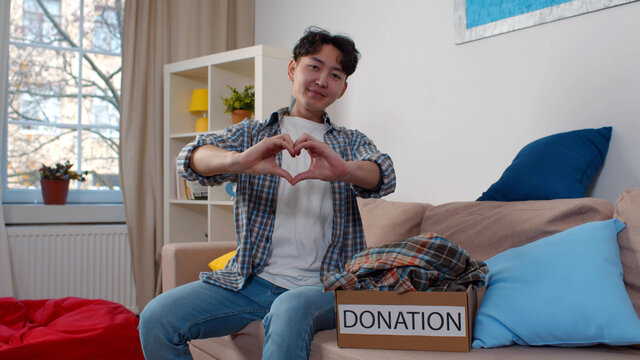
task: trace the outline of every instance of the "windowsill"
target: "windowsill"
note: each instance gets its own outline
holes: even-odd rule
[[[103,223],[126,223],[123,204],[77,204],[55,205],[33,204],[3,204],[4,217],[6,225],[31,224],[65,224],[94,223],[98,224]]]

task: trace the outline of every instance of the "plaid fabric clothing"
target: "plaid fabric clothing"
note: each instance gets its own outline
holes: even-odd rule
[[[380,247],[367,249],[356,255],[345,266],[344,272],[334,271],[328,274],[324,282],[325,290],[343,289],[348,290],[372,290],[405,292],[410,291],[465,291],[468,285],[483,286],[488,268],[484,262],[471,260],[468,253],[439,235],[434,233],[424,233],[401,242],[391,243]]]
[[[227,174],[204,177],[191,170],[189,163],[192,152],[198,147],[208,143],[227,150],[241,152],[266,138],[280,134],[279,120],[287,113],[288,108],[283,108],[271,115],[270,119],[264,122],[246,120],[214,134],[200,135],[181,150],[177,162],[178,173],[189,180],[196,180],[204,185],[213,186],[229,181],[237,183],[234,211],[238,248],[236,256],[230,260],[225,269],[213,272],[204,272],[199,276],[203,280],[233,290],[241,289],[247,276],[259,273],[264,266],[269,254],[276,210],[276,201],[279,178],[274,175]],[[367,247],[355,195],[366,198],[378,198],[395,191],[395,173],[392,162],[389,156],[378,151],[373,142],[360,132],[333,125],[326,113],[323,120],[329,127],[322,140],[347,161],[372,161],[379,166],[381,177],[380,187],[372,191],[342,182],[331,182],[330,186],[334,211],[331,241],[321,264],[320,279],[328,272],[334,270],[342,270],[344,264],[357,253]],[[281,154],[275,158],[281,165]]]

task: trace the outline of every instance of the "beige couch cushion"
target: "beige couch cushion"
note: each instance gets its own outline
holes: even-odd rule
[[[358,204],[364,228],[365,237],[368,247],[375,247],[392,242],[401,241],[420,233],[420,227],[425,210],[433,206],[426,203],[389,201],[381,199],[364,199],[358,198]]]
[[[389,350],[346,348],[340,348],[336,345],[336,330],[327,330],[316,333],[311,346],[311,352],[309,360],[393,360],[397,359],[408,360],[412,359],[445,360],[490,360],[501,359],[536,360],[543,359],[566,360],[570,359],[583,360],[626,359],[637,359],[640,351],[627,347],[616,347],[600,346],[573,348],[565,347],[535,346],[511,346],[486,349],[473,349],[469,352],[412,351],[408,350]]]
[[[467,251],[474,259],[485,260],[507,249],[523,245],[541,238],[557,233],[586,222],[611,219],[613,215],[613,205],[606,200],[593,198],[582,198],[578,199],[565,199],[538,201],[506,202],[483,201],[475,202],[454,202],[431,207],[425,212],[419,233],[430,231],[438,233]]]
[[[626,224],[626,228],[621,231],[618,236],[618,240],[624,272],[624,281],[628,292],[635,309],[640,317],[640,213],[640,189],[629,189],[621,192],[616,202],[614,216],[618,218]]]

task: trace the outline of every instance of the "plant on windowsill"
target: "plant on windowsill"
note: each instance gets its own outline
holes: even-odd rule
[[[83,176],[88,174],[88,171],[81,172],[79,173],[73,170],[70,170],[73,165],[68,160],[64,163],[56,163],[54,167],[44,165],[39,169],[41,181],[41,187],[44,203],[48,205],[53,204],[58,205],[62,205],[66,204],[70,180],[84,181],[87,179]]]
[[[251,85],[245,86],[244,91],[240,92],[234,87],[227,85],[227,86],[231,91],[231,96],[227,98],[221,96],[224,106],[226,106],[225,113],[231,113],[233,124],[237,124],[246,118],[251,118],[251,114],[254,112],[255,100],[255,95],[254,86]]]

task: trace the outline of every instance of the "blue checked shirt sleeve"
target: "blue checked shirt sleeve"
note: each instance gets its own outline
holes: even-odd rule
[[[250,134],[259,123],[247,120],[216,133],[204,134],[198,135],[195,140],[186,145],[180,152],[176,163],[178,174],[190,181],[197,181],[201,184],[207,186],[218,185],[228,181],[236,182],[238,174],[224,174],[209,176],[203,176],[197,173],[190,168],[190,161],[194,150],[201,146],[210,144],[229,151],[234,151],[241,152],[251,146]]]
[[[389,155],[385,153],[381,153],[370,139],[362,133],[356,130],[352,130],[352,143],[351,147],[352,151],[351,158],[355,161],[371,161],[377,164],[380,170],[380,181],[378,187],[372,190],[365,189],[356,185],[352,186],[358,197],[367,198],[379,198],[387,195],[395,191],[396,179],[393,163]]]

